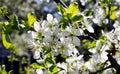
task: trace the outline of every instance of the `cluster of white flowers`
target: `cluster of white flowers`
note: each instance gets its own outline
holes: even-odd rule
[[[36,59],[38,63],[42,63],[45,62],[45,61],[47,57],[45,54],[45,51],[50,50],[51,50],[52,55],[54,55],[54,57],[60,55],[58,54],[63,54],[68,57],[63,63],[60,63],[60,62],[56,64],[57,66],[61,68],[63,67],[64,70],[60,71],[59,74],[63,74],[65,72],[69,72],[73,73],[74,69],[79,70],[80,64],[81,63],[77,62],[81,60],[83,55],[80,55],[77,48],[76,47],[80,46],[80,38],[79,40],[78,36],[83,35],[83,30],[80,28],[75,28],[70,25],[65,28],[65,30],[62,30],[58,27],[60,27],[59,22],[56,18],[52,18],[54,17],[50,14],[47,15],[47,20],[42,21],[41,23],[36,21],[34,24],[34,30],[36,31],[28,31],[28,34],[30,38],[31,39],[29,43],[36,48],[36,50],[34,54],[34,59]],[[40,72],[42,71],[40,68],[40,71],[37,70],[37,72]],[[68,63],[70,64],[68,66],[67,62]],[[46,49],[43,48],[46,47]],[[65,63],[66,61],[67,63]],[[65,66],[62,66],[63,65]]]
[[[84,21],[81,22],[87,26],[85,27],[75,27],[70,24],[66,26],[66,27],[64,30],[60,28],[59,20],[58,20],[51,15],[52,14],[47,14],[47,20],[44,20],[41,22],[36,21],[34,24],[34,31],[28,31],[28,32],[30,39],[29,44],[30,44],[35,47],[34,60],[35,58],[37,62],[41,64],[46,62],[46,59],[49,57],[48,54],[45,54],[48,52],[53,55],[55,62],[58,55],[66,56],[65,57],[65,61],[52,63],[51,64],[47,64],[47,68],[44,68],[42,67],[36,70],[37,74],[48,74],[51,66],[55,65],[58,69],[58,74],[89,74],[89,72],[95,72],[100,69],[101,69],[99,65],[103,65],[102,68],[103,68],[110,65],[110,62],[107,62],[108,59],[106,50],[110,50],[113,42],[115,45],[115,50],[116,48],[119,52],[120,50],[120,33],[119,35],[120,30],[120,26],[118,20],[116,20],[113,26],[116,29],[109,32],[107,32],[103,30],[101,30],[102,36],[100,36],[105,38],[106,39],[102,39],[96,40],[96,44],[94,48],[91,48],[87,50],[91,53],[93,54],[91,56],[90,54],[90,59],[87,61],[85,61],[83,57],[84,55],[85,54],[80,54],[79,49],[80,51],[81,42],[78,36],[85,35],[84,31],[85,29],[89,31],[90,33],[94,33],[94,30],[92,26],[91,27],[92,23],[89,22],[88,18],[92,20],[93,22],[99,26],[103,23],[107,24],[108,23],[108,19],[104,19],[106,18],[102,15],[106,12],[105,11],[102,7],[103,6],[98,6],[98,3],[95,4],[94,12],[94,16],[85,16],[84,14]],[[108,74],[112,74],[111,69],[108,69],[103,73]],[[119,54],[115,56],[115,59],[120,63],[119,58],[120,60],[120,58]],[[53,59],[52,57],[51,59]]]

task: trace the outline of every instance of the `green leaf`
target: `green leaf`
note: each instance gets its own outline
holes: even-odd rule
[[[61,30],[64,30],[68,24],[67,18],[66,20],[63,16],[60,21],[60,26]]]
[[[76,15],[77,15],[78,11],[79,11],[78,6],[76,3],[71,3],[69,7],[68,8],[64,8],[62,5],[58,4],[58,10],[62,13],[63,17],[68,18],[70,19]]]
[[[28,25],[29,27],[33,27],[33,24],[36,20],[36,16],[31,12],[30,11],[27,15],[28,19]]]
[[[47,65],[51,64],[55,64],[55,60],[54,55],[53,55],[50,53],[46,54],[47,58],[46,57],[45,64]]]
[[[79,9],[78,10],[78,5],[75,3],[71,3],[69,7],[68,8],[64,8],[62,5],[58,4],[58,10],[62,13],[62,17],[60,21],[60,27],[63,31],[65,29],[68,24],[69,23],[73,20],[74,21],[78,20],[82,20],[83,19],[82,16],[77,16]]]
[[[9,33],[5,32],[2,32],[2,42],[4,46],[6,49],[10,49],[14,51],[15,52],[17,52],[17,48],[18,49],[12,42],[10,38]]]
[[[13,71],[11,69],[8,73],[8,74],[12,74]]]
[[[33,68],[42,68],[43,66],[36,63],[32,63],[30,66]]]
[[[100,2],[104,3],[108,3],[112,0],[100,0]]]
[[[59,11],[63,14],[66,13],[66,9],[67,8],[63,7],[59,2],[57,7]]]
[[[8,33],[2,32],[2,41],[3,45],[7,48],[5,49],[9,49],[10,48],[12,44],[11,45],[11,41]]]
[[[85,18],[81,15],[75,15],[72,19],[72,21],[76,22],[77,21],[81,21]]]
[[[96,41],[88,40],[89,39],[84,39],[83,42],[83,46],[89,48],[87,49],[94,48],[96,45]]]
[[[1,6],[3,7],[0,7],[0,15],[7,15],[8,14],[7,9],[5,6]]]
[[[111,9],[109,10],[113,11],[117,9],[119,7],[115,6],[111,6]]]
[[[115,20],[116,18],[116,11],[113,11],[110,16],[110,19]]]
[[[13,30],[20,30],[18,19],[18,17],[16,15],[12,15],[10,19],[10,25],[11,25]]]
[[[9,22],[4,22],[3,25],[3,31],[8,33],[9,32],[12,30],[12,27]]]
[[[100,39],[101,44],[105,44],[103,43],[107,40],[106,36],[101,36]]]
[[[58,69],[56,65],[52,65],[50,68],[50,72],[53,74],[58,74],[57,71],[58,73]]]
[[[66,9],[67,15],[71,15],[68,17],[72,17],[71,18],[75,16],[75,14],[76,16],[79,10],[78,7],[79,6],[75,3],[71,3],[68,9]]]
[[[107,6],[105,12],[106,10],[106,14],[110,13],[109,12],[109,8]]]

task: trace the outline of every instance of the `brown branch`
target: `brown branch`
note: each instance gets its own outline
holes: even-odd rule
[[[120,66],[117,62],[113,57],[113,56],[109,51],[107,56],[108,58],[108,60],[113,68],[116,70],[116,74],[120,73]]]

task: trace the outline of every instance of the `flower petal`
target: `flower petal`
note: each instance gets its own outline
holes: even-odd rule
[[[88,25],[87,24],[87,29],[90,33],[94,33],[94,30],[92,26]]]
[[[34,25],[34,29],[37,33],[40,29],[40,23],[39,22],[35,22]]]
[[[47,20],[48,22],[52,22],[53,20],[53,16],[51,14],[47,14]]]
[[[73,43],[77,46],[81,45],[80,44],[80,39],[77,37],[73,37]]]

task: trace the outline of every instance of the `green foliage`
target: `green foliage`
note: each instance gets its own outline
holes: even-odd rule
[[[2,42],[6,49],[12,49],[14,51],[18,50],[17,49],[17,47],[13,44],[9,35],[9,33],[13,31],[14,30],[18,30],[19,31],[20,30],[19,25],[19,23],[16,15],[12,15],[9,21],[8,22],[4,22],[2,26],[3,27],[2,36]]]
[[[63,15],[66,17],[70,18],[70,19],[74,17],[74,16],[78,14],[79,8],[78,10],[78,5],[75,3],[71,3],[69,7],[70,8],[66,8],[65,11]]]
[[[64,7],[59,3],[58,5],[58,9],[63,15],[66,11],[66,8]]]
[[[110,18],[113,20],[115,20],[117,16],[116,13],[116,9],[119,7],[115,6],[111,6],[110,11]]]
[[[25,74],[31,74],[30,71],[29,67],[24,67],[25,71]]]
[[[42,68],[43,66],[37,63],[32,63],[30,66],[35,69]]]
[[[58,73],[58,69],[56,65],[52,65],[50,68],[50,74],[58,74],[57,71]]]
[[[58,9],[62,14],[63,18],[62,16],[60,23],[61,25],[61,29],[63,29],[63,31],[70,22],[75,22],[83,20],[83,16],[80,14],[78,14],[79,10],[78,8],[78,4],[74,3],[71,3],[69,7],[68,8],[64,8],[62,5],[58,4]]]
[[[11,48],[11,44],[12,46],[10,38],[8,33],[2,32],[2,40],[3,44],[7,49]]]
[[[33,27],[33,24],[36,20],[36,16],[31,12],[30,11],[27,15],[28,21],[28,25],[29,27]]]
[[[4,69],[6,69],[5,66],[0,66],[0,74],[12,74],[12,70],[8,72]]]
[[[0,15],[7,15],[8,14],[7,10],[5,6],[1,6],[3,7],[0,7]]]
[[[85,18],[81,15],[75,15],[72,19],[73,22],[80,21],[81,21]]]
[[[83,46],[86,47],[88,48],[86,49],[94,48],[96,45],[96,41],[92,41],[87,39],[84,39],[83,42]]]
[[[46,66],[47,65],[51,64],[55,64],[55,60],[54,56],[50,53],[47,53],[46,55],[47,57],[45,61]]]
[[[16,51],[17,49],[17,48],[12,42],[8,33],[4,32],[2,32],[2,42],[6,49],[13,49],[11,50]]]
[[[110,16],[111,19],[114,20],[116,19],[116,12],[114,11],[113,10]]]
[[[103,3],[109,3],[110,0],[99,0]]]
[[[2,28],[3,26],[3,31],[7,32],[8,33],[14,30],[19,31],[20,29],[20,28],[17,16],[15,15],[13,15],[11,16],[9,21],[3,22]]]
[[[20,30],[18,19],[19,18],[15,15],[12,15],[9,22],[10,22],[11,27],[12,25],[11,29],[16,30]]]
[[[1,22],[0,25],[1,27],[2,25],[2,33],[1,31],[2,38],[2,42],[6,49],[12,49],[14,51],[18,50],[17,49],[17,47],[12,43],[9,33],[12,33],[14,30],[19,31],[20,29],[19,23],[18,19],[16,15],[11,15],[9,20],[5,22]],[[7,12],[8,13],[6,9],[4,8],[6,7],[0,7],[0,13],[2,13],[6,16],[7,16]]]
[[[107,40],[106,36],[101,36],[100,39],[101,44],[102,44]]]

